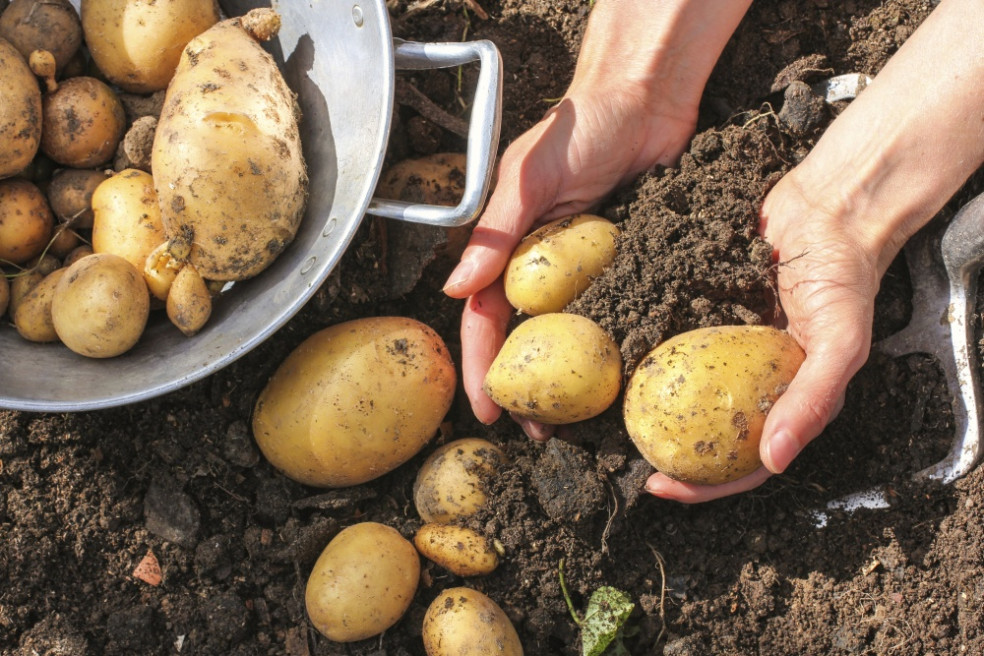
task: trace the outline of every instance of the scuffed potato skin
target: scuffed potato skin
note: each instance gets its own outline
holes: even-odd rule
[[[650,351],[634,371],[626,388],[623,411],[628,434],[644,458],[661,472],[674,479],[695,484],[712,485],[728,482],[752,473],[760,466],[759,444],[766,417],[773,404],[786,389],[806,356],[797,342],[786,332],[766,326],[721,326],[694,330],[674,336]]]
[[[37,82],[26,61],[16,48],[6,40],[0,37],[0,97],[3,101],[0,105],[0,179],[17,174],[30,164],[38,150],[41,138],[42,114],[41,92]]]
[[[191,240],[190,260],[205,279],[225,281],[248,279],[266,268],[295,237],[307,198],[308,179],[301,149],[298,104],[271,57],[241,26],[239,18],[219,22],[187,44],[168,89],[154,139],[152,167],[167,235]]]

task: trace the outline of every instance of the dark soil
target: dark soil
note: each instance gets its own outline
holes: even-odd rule
[[[400,469],[364,485],[327,492],[292,483],[262,460],[249,432],[253,403],[269,376],[295,345],[322,326],[357,317],[394,314],[418,318],[442,335],[458,363],[460,304],[439,292],[454,261],[454,245],[416,240],[410,250],[394,226],[367,219],[338,268],[306,307],[270,340],[226,369],[188,388],[138,405],[87,413],[46,415],[0,410],[0,653],[12,656],[159,654],[422,655],[421,620],[429,601],[447,587],[468,584],[502,604],[517,628],[527,655],[580,654],[579,634],[560,587],[560,562],[573,606],[583,610],[592,591],[605,584],[628,592],[635,604],[623,641],[631,655],[816,654],[984,654],[984,475],[979,469],[953,485],[915,484],[911,474],[943,458],[954,436],[950,393],[941,370],[929,356],[874,356],[851,383],[843,412],[783,475],[744,495],[690,507],[639,494],[650,468],[628,442],[616,406],[548,444],[531,443],[508,418],[488,428],[476,423],[460,390],[443,430],[423,452]],[[706,93],[698,134],[678,168],[648,173],[597,209],[623,227],[617,263],[569,310],[598,320],[620,342],[627,370],[656,342],[697,326],[767,322],[775,309],[770,248],[755,235],[756,207],[771,184],[805,154],[839,108],[812,103],[799,84],[846,71],[874,74],[933,7],[929,0],[758,0],[726,51]],[[504,447],[510,462],[492,484],[491,502],[476,524],[505,547],[504,563],[491,576],[463,580],[429,563],[407,616],[380,637],[345,646],[317,635],[305,616],[302,593],[313,562],[335,532],[360,520],[381,521],[410,537],[421,523],[412,504],[415,470],[434,446],[466,435],[484,437]],[[567,86],[590,4],[587,0],[478,0],[490,17],[484,20],[460,1],[390,3],[395,36],[424,41],[490,38],[500,47],[506,69],[502,146],[535,122]],[[402,106],[392,137],[390,160],[464,148],[460,138]],[[889,269],[877,302],[875,340],[901,330],[911,315],[909,272],[901,258]],[[454,70],[403,76],[447,112],[464,116]],[[813,512],[841,496],[877,485],[889,486],[890,508],[832,513],[821,528]],[[132,575],[148,550],[160,562],[162,582],[154,587]],[[978,174],[930,226],[934,229],[984,185]]]

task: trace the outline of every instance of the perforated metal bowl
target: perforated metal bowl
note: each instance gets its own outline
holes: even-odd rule
[[[283,25],[278,38],[267,45],[297,96],[303,113],[301,133],[311,184],[307,211],[295,240],[269,268],[253,279],[235,284],[216,301],[210,321],[200,333],[188,339],[161,316],[153,317],[138,345],[119,357],[104,360],[81,357],[59,344],[37,344],[24,341],[9,324],[0,326],[0,407],[32,411],[78,411],[122,405],[162,395],[203,378],[236,360],[268,338],[301,308],[335,267],[367,212],[391,218],[447,226],[461,225],[476,217],[487,195],[499,133],[501,105],[501,59],[493,43],[486,41],[439,44],[411,43],[393,39],[384,0],[277,2]],[[441,68],[479,61],[480,69],[471,113],[464,198],[457,208],[414,205],[373,198],[389,136],[396,70]],[[270,3],[229,0],[220,3],[226,15],[237,15]]]

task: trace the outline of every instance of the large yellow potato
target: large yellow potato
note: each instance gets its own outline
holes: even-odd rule
[[[523,649],[514,626],[501,607],[485,594],[467,587],[457,587],[445,590],[435,598],[428,608],[423,623],[422,637],[427,656],[523,656]]]
[[[91,203],[93,214],[91,244],[95,253],[112,253],[124,258],[138,270],[142,272],[149,254],[167,240],[161,217],[161,213],[151,174],[137,169],[125,169],[100,183],[92,194]]]
[[[620,232],[616,226],[604,218],[588,214],[578,214],[553,221],[539,228],[523,239],[513,252],[504,273],[505,293],[511,305],[525,314],[534,315],[561,311],[588,287],[593,279],[602,273],[612,262],[616,254],[616,238]]]
[[[39,147],[41,135],[41,92],[36,79],[22,54],[7,40],[0,38],[0,96],[3,100],[0,104],[0,179],[19,173],[31,163]]]
[[[327,545],[316,562],[306,585],[305,602],[308,615],[315,628],[330,640],[341,642],[362,640],[382,633],[401,618],[413,600],[420,579],[420,560],[415,548],[394,528],[375,522],[364,522],[344,528]]]
[[[483,576],[491,573],[498,567],[499,557],[490,540],[480,533],[468,527],[451,524],[425,523],[415,534],[413,542],[420,554],[456,575],[464,577]]]
[[[415,508],[422,519],[427,522],[444,523],[471,516],[487,503],[487,490],[490,479],[506,459],[503,451],[490,442],[480,438],[462,438],[443,445],[428,456],[418,472],[413,489]]]
[[[609,335],[595,322],[582,316],[562,313],[549,313],[530,318],[519,325],[510,333],[486,375],[483,388],[491,399],[508,411],[522,417],[548,424],[569,424],[596,416],[609,407],[617,397],[620,389],[622,360],[618,347]]]
[[[124,90],[134,93],[148,93],[165,89],[173,75],[184,47],[193,38],[219,21],[219,10],[214,0],[81,0],[81,22],[86,44],[93,59],[106,78]]]
[[[298,128],[299,108],[272,58],[245,28],[267,17],[275,24],[264,27],[275,32],[280,19],[272,9],[255,9],[243,17],[220,21],[187,44],[167,91],[154,139],[151,163],[167,235],[191,245],[190,260],[204,279],[228,281],[253,277],[269,265],[295,237],[305,207],[308,182]]]
[[[722,326],[694,330],[669,338],[646,355],[632,374],[624,398],[624,419],[629,436],[645,459],[660,471],[675,479],[692,483],[712,485],[731,481],[751,473],[760,466],[759,445],[765,419],[772,406],[794,377],[806,355],[789,333],[771,327],[757,326]]]
[[[435,434],[451,405],[457,377],[449,352],[439,335],[421,322],[403,317],[379,317],[354,320],[323,329],[305,340],[282,363],[259,396],[254,410],[253,430],[256,441],[267,459],[290,478],[312,486],[341,487],[364,483],[395,469],[420,451]]]

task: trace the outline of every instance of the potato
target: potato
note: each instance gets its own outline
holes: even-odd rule
[[[364,483],[395,469],[420,451],[436,432],[452,403],[456,382],[455,369],[443,340],[429,327],[413,319],[398,317],[363,318],[331,326],[314,334],[296,348],[279,367],[257,399],[252,424],[255,439],[266,458],[289,477],[304,484],[323,487],[342,487]]]
[[[69,0],[12,0],[7,8],[0,16],[0,37],[8,40],[18,49],[26,61],[35,50],[44,50],[52,52],[59,73],[79,50],[82,42],[82,28],[79,15]]]
[[[758,326],[722,326],[697,329],[674,336],[656,347],[645,356],[632,374],[626,389],[623,411],[628,434],[644,458],[661,472],[675,479],[697,484],[712,485],[734,480],[751,473],[760,466],[759,445],[763,426],[768,412],[796,374],[806,355],[789,333],[770,327]]]
[[[96,78],[83,76],[70,78],[59,83],[54,90],[44,94],[42,101],[43,124],[42,128],[41,149],[46,155],[59,164],[75,168],[91,168],[104,164],[112,159],[125,131],[126,119],[122,103],[110,87]]]
[[[24,264],[42,253],[51,237],[54,223],[54,218],[46,199],[38,187],[29,181],[17,179],[0,180],[0,260],[15,264]]]
[[[619,349],[612,339],[598,324],[583,316],[561,313],[548,313],[528,319],[515,328],[509,335],[486,375],[483,388],[492,400],[508,411],[522,417],[548,424],[568,424],[593,417],[601,413],[613,403],[620,390],[622,359]]]
[[[137,169],[126,169],[103,181],[92,194],[93,221],[91,241],[94,253],[111,253],[121,256],[142,272],[148,255],[167,240],[152,176],[148,173]]]
[[[64,258],[71,252],[81,244],[81,239],[78,233],[73,230],[65,223],[60,223],[54,228],[52,237],[48,247],[48,253],[57,258]]]
[[[190,40],[216,23],[220,19],[218,5],[212,0],[170,0],[166,2],[147,2],[139,0],[82,0],[80,9],[82,26],[86,44],[93,59],[108,80],[125,90],[134,93],[148,93],[166,88],[175,71],[183,48]]]
[[[412,601],[419,583],[420,573],[419,557],[412,544],[394,528],[375,522],[364,522],[344,528],[329,543],[318,558],[308,579],[305,592],[306,611],[314,627],[330,640],[341,642],[362,640],[379,634],[395,624],[404,614]]]
[[[24,56],[7,40],[0,38],[0,97],[3,101],[0,105],[0,179],[9,177],[20,172],[31,164],[39,148],[41,136],[41,90]]]
[[[169,319],[185,336],[193,336],[204,326],[211,314],[212,308],[211,294],[205,282],[191,264],[186,264],[178,272],[169,288],[166,300],[166,312]]]
[[[616,226],[604,218],[587,214],[579,214],[553,221],[539,228],[523,239],[512,253],[504,273],[505,293],[511,305],[523,313],[533,316],[553,312],[560,312],[589,286],[592,280],[603,272],[612,262],[616,254],[616,238],[620,232]]]
[[[498,604],[481,592],[467,587],[456,587],[445,590],[432,601],[424,617],[422,635],[425,651],[428,656],[522,656],[523,649],[513,624]]]
[[[15,274],[10,280],[10,284],[8,308],[10,318],[13,319],[20,305],[27,297],[33,288],[45,278],[45,274],[36,269],[31,269]]]
[[[63,266],[68,267],[78,260],[85,256],[93,254],[91,245],[85,244],[81,244],[66,255],[63,262]]]
[[[21,336],[30,341],[43,343],[58,341],[58,336],[54,328],[51,313],[51,305],[55,287],[67,269],[60,268],[48,274],[30,290],[19,305],[13,317],[16,329]]]
[[[92,206],[92,196],[98,186],[110,177],[111,172],[91,169],[60,169],[53,174],[46,192],[52,210],[60,220],[69,223],[76,229],[92,229],[94,217]]]
[[[143,332],[149,315],[149,293],[140,272],[122,257],[107,253],[95,253],[77,261],[69,268],[55,287],[51,308],[53,324],[59,339],[71,350],[87,357],[106,358],[124,353],[136,344]]]
[[[302,153],[298,126],[299,108],[271,57],[245,29],[265,18],[280,20],[272,9],[255,9],[243,17],[219,22],[191,41],[184,50],[167,92],[155,135],[152,156],[152,167],[167,235],[191,245],[190,260],[204,279],[229,281],[250,278],[266,268],[295,237],[306,202],[308,179]]]
[[[425,522],[449,523],[472,515],[487,503],[486,491],[489,480],[506,460],[503,451],[490,442],[480,438],[462,438],[439,447],[425,461],[418,472],[413,488],[414,501],[417,512]]]
[[[485,536],[470,528],[451,524],[425,523],[415,534],[413,543],[421,555],[459,576],[465,577],[480,576],[490,574],[499,566],[499,556],[491,543]]]
[[[454,207],[460,202],[464,191],[466,154],[460,153],[438,153],[425,157],[400,161],[383,171],[376,189],[376,195],[383,198],[423,204],[444,205]]]

